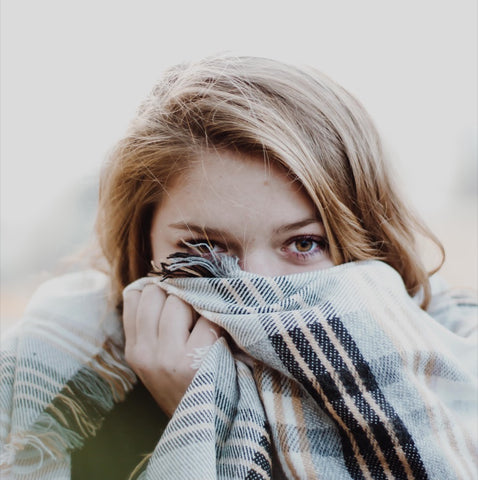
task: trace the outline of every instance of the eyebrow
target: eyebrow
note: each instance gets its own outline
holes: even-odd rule
[[[225,236],[224,232],[220,230],[215,228],[205,227],[185,222],[179,222],[173,223],[168,225],[169,227],[174,229],[206,235],[217,236]]]
[[[276,234],[280,234],[287,233],[291,231],[296,230],[309,225],[317,223],[321,223],[320,219],[316,217],[312,217],[296,222],[290,224],[286,224],[275,229],[274,232]]]
[[[184,222],[178,222],[167,225],[171,228],[184,231],[192,232],[205,235],[227,237],[227,233],[217,228],[209,227],[205,227],[190,223]],[[282,234],[305,227],[306,226],[317,223],[321,223],[320,219],[316,217],[311,217],[306,219],[288,224],[283,225],[273,230],[273,234]]]

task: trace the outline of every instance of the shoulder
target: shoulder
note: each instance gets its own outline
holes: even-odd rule
[[[108,275],[96,270],[86,270],[55,277],[40,285],[31,298],[22,317],[11,330],[7,332],[7,336],[17,335],[36,326],[53,328],[57,325],[67,329],[76,330],[95,335],[101,331],[107,333],[111,328],[111,324],[117,322],[117,314],[113,305],[110,300],[110,283]]]
[[[108,293],[109,287],[109,280],[107,275],[97,270],[84,270],[55,277],[41,284],[32,297],[27,308],[27,312],[33,308],[37,307],[43,303],[53,299],[60,303],[67,301],[74,301],[81,302],[87,299],[103,298]]]
[[[0,384],[2,395],[0,406],[0,441],[5,442],[9,450],[7,465],[14,466],[22,464],[27,456],[32,470],[61,461],[68,462],[68,452],[80,446],[87,435],[93,434],[101,423],[101,419],[132,387],[135,375],[126,365],[122,354],[123,338],[120,316],[109,300],[110,284],[108,277],[100,272],[90,270],[65,275],[51,279],[40,286],[32,297],[23,316],[7,333],[2,341],[0,356]],[[58,457],[51,457],[51,451],[57,452]]]
[[[477,322],[478,314],[478,296],[477,292],[470,289],[455,288],[451,288],[441,279],[432,277],[431,281],[432,291],[432,298],[430,304],[427,309],[427,313],[448,330],[461,337],[469,338],[476,337],[478,333],[478,326]]]

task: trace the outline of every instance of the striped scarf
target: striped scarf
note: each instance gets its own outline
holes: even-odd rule
[[[198,313],[221,326],[243,352],[254,360],[252,368],[236,358],[225,339],[218,340],[209,350],[142,473],[143,479],[348,479],[468,479],[477,478],[477,363],[476,339],[469,330],[470,320],[476,318],[476,307],[460,296],[436,295],[428,315],[408,295],[398,274],[384,263],[371,261],[345,264],[325,270],[278,277],[261,277],[231,267],[225,276],[216,277],[149,279],[193,306]],[[7,351],[1,395],[4,461],[19,478],[68,478],[68,451],[81,445],[82,438],[95,432],[93,426],[130,387],[134,379],[122,356],[120,324],[90,292],[79,293],[76,306],[69,297],[56,310],[68,313],[69,323],[56,324],[51,292],[42,292],[43,310],[36,305],[31,317],[46,319],[41,324],[27,319]]]

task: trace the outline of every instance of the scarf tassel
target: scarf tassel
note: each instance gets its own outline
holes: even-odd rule
[[[15,433],[8,438],[0,458],[0,463],[6,474],[15,464],[22,465],[22,472],[25,472],[25,465],[32,471],[42,467],[45,461],[56,461],[69,452],[82,447],[87,438],[96,435],[106,415],[111,411],[115,404],[123,400],[136,381],[136,377],[132,370],[126,365],[120,349],[108,340],[98,355],[76,373],[46,407],[29,430]]]

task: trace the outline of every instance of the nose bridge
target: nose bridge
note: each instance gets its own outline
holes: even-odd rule
[[[246,271],[252,273],[265,276],[271,276],[278,273],[277,270],[277,265],[275,265],[276,260],[272,254],[264,249],[252,248],[243,252],[240,259],[241,268]]]

